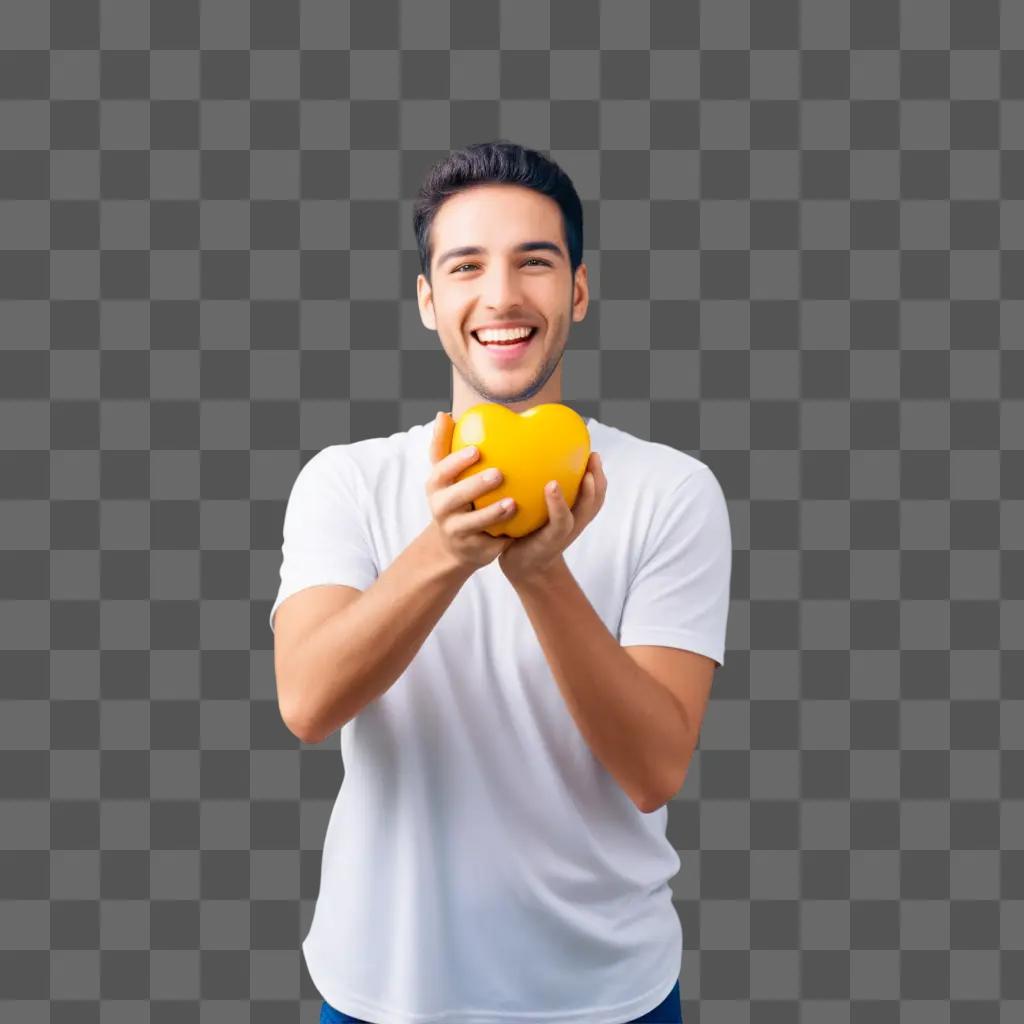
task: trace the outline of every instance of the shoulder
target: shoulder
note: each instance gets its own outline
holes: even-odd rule
[[[324,447],[308,458],[302,465],[296,477],[296,483],[302,482],[305,486],[328,485],[333,481],[346,476],[351,472],[351,464],[347,444],[339,443]]]
[[[607,472],[614,473],[625,487],[636,487],[658,499],[666,499],[681,489],[691,492],[718,487],[718,482],[709,466],[699,459],[670,445],[641,438],[615,427],[595,422],[591,427],[592,447],[600,453]]]
[[[301,468],[299,477],[308,479],[310,486],[336,487],[364,493],[373,493],[382,479],[394,474],[402,474],[417,442],[421,440],[422,427],[413,428],[388,435],[328,445],[311,456]],[[422,438],[423,460],[428,461],[427,442]]]
[[[289,496],[289,505],[303,508],[316,506],[331,507],[340,503],[351,504],[354,499],[358,499],[362,485],[358,466],[351,456],[350,445],[342,443],[326,446],[313,454],[300,467],[294,479]]]

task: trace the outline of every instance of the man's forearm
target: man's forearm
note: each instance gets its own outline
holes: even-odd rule
[[[514,585],[569,710],[592,752],[642,811],[660,807],[675,790],[681,763],[691,758],[696,742],[684,713],[671,694],[633,660],[607,628],[562,558],[545,578]]]
[[[303,734],[316,744],[347,723],[369,703],[385,693],[403,673],[473,571],[454,565],[437,542],[433,523],[414,538],[359,598],[337,615],[320,624],[303,642],[292,669],[303,692]]]

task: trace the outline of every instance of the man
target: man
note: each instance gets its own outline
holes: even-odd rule
[[[682,932],[669,884],[681,861],[666,837],[667,802],[683,786],[716,669],[723,661],[731,566],[731,534],[725,499],[712,471],[698,459],[587,418],[593,453],[573,507],[548,494],[545,526],[517,540],[483,529],[504,515],[496,502],[475,511],[472,499],[494,488],[479,473],[457,479],[475,459],[449,449],[454,421],[477,402],[499,403],[516,412],[561,400],[561,367],[571,322],[583,320],[588,302],[580,200],[565,172],[537,152],[501,140],[453,153],[429,172],[413,213],[422,271],[417,280],[419,312],[453,363],[452,412],[393,435],[326,447],[305,464],[294,483],[285,515],[280,589],[270,615],[281,716],[300,740],[320,742],[339,728],[345,774],[325,838],[319,896],[303,950],[312,979],[325,998],[320,1020],[407,1024],[620,1024],[631,1021],[681,1021],[679,983]],[[495,325],[528,326],[533,332],[519,349],[499,355]]]

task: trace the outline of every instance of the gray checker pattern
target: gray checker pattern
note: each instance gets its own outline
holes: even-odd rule
[[[694,454],[711,465],[728,496],[735,548],[728,649],[685,789],[670,806],[670,835],[683,860],[673,885],[684,930],[682,989],[686,1024],[1008,1024],[1024,1020],[1024,9],[1020,0],[607,0],[599,3],[355,0],[1,0],[0,38],[0,1019],[6,1024],[288,1024],[316,1019],[320,1000],[298,951],[314,905],[325,825],[341,775],[336,738],[304,749],[279,721],[267,613],[276,592],[284,502],[301,464],[325,445],[403,430],[450,406],[450,364],[416,313],[412,199],[425,170],[451,148],[500,136],[548,151],[572,175],[583,200],[593,306],[569,339],[564,399],[583,413]]]

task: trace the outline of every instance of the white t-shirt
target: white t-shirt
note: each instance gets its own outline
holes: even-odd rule
[[[520,600],[495,560],[469,577],[400,678],[339,731],[344,774],[325,837],[318,899],[303,949],[310,976],[327,1002],[347,1014],[379,1024],[617,1024],[642,1016],[666,999],[681,974],[682,930],[669,883],[682,862],[666,835],[667,807],[644,815],[590,750],[569,711]],[[608,630],[622,645],[653,644],[692,650],[723,664],[732,555],[730,523],[723,493],[709,466],[675,448],[641,439],[589,418],[591,448],[601,454],[609,489],[601,511],[564,553],[566,563]],[[426,490],[432,422],[384,437],[327,446],[308,461],[295,479],[284,517],[280,588],[269,618],[285,598],[310,585],[337,583],[365,589],[431,521]]]

